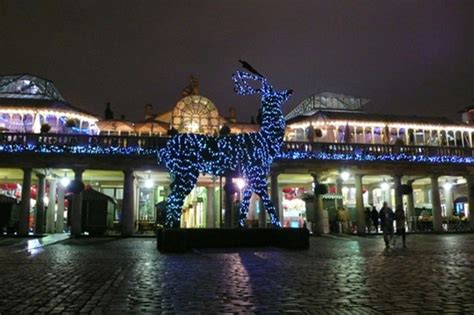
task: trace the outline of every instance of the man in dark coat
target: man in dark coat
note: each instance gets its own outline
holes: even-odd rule
[[[371,234],[371,227],[372,223],[371,216],[371,211],[369,207],[366,207],[364,211],[365,216],[365,220],[367,231],[367,233]]]
[[[382,207],[379,213],[380,222],[386,247],[387,248],[391,247],[390,246],[390,240],[392,240],[393,236],[393,228],[394,214],[392,209],[388,207],[387,202],[384,202]]]
[[[375,233],[379,232],[378,231],[379,221],[379,215],[378,211],[377,211],[375,206],[372,205],[371,217],[373,226],[375,227]]]

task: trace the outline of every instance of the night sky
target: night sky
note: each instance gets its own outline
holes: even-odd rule
[[[457,111],[474,103],[474,1],[414,1],[357,1],[353,0],[341,1],[216,0],[210,1],[80,1],[74,0],[40,1],[0,0],[0,74],[29,73],[49,78],[55,83],[63,97],[72,104],[102,116],[106,101],[110,101],[116,116],[123,114],[130,120],[142,120],[144,103],[153,103],[155,113],[169,109],[178,101],[191,73],[199,79],[202,94],[214,102],[223,116],[227,115],[229,106],[236,106],[240,120],[246,121],[257,112],[259,101],[256,97],[235,96],[232,89],[231,75],[238,66],[237,59],[244,59],[267,76],[277,89],[295,89],[295,94],[285,106],[286,112],[310,95],[324,90],[368,98],[372,100],[364,109],[370,112],[457,117]]]

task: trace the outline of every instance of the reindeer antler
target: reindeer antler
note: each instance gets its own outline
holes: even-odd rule
[[[233,74],[232,78],[234,82],[234,90],[237,94],[242,95],[262,94],[262,95],[267,93],[273,89],[268,83],[265,77],[260,74],[250,73],[237,70],[235,74]],[[246,80],[251,80],[256,81],[261,83],[261,88],[255,88],[250,85]],[[245,67],[249,67],[254,73],[256,70],[252,68],[249,64],[241,61],[241,62]]]
[[[251,72],[252,73],[261,77],[265,77],[261,74],[253,67],[247,62],[242,60],[238,60],[241,64],[243,68]]]

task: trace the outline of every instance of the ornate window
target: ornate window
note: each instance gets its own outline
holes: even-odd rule
[[[176,105],[172,113],[172,126],[180,132],[189,133],[213,134],[219,131],[220,119],[217,109],[209,99],[199,95],[192,95],[182,98]]]

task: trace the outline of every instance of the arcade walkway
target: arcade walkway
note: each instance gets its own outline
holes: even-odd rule
[[[161,255],[156,250],[156,241],[151,238],[87,238],[59,240],[44,247],[37,240],[0,238],[0,313],[67,313],[92,312],[120,313],[249,312],[308,311],[329,314],[415,313],[421,311],[432,313],[473,313],[474,280],[474,234],[456,235],[409,235],[407,249],[396,248],[386,251],[381,237],[312,237],[309,251],[288,251],[276,249],[205,250],[181,255]]]

